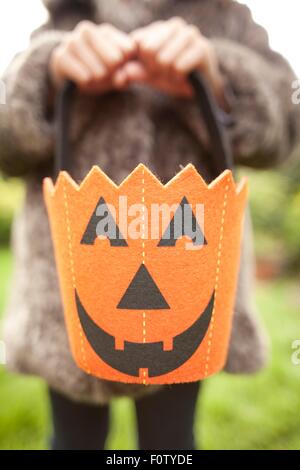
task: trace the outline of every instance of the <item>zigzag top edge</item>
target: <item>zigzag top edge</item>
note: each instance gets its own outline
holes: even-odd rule
[[[55,183],[51,178],[45,178],[44,183],[44,190],[53,197],[58,192],[58,188],[66,184],[76,191],[80,191],[94,179],[104,178],[107,183],[112,186],[115,190],[119,190],[129,184],[132,179],[138,175],[153,182],[151,183],[161,188],[169,189],[174,186],[182,182],[188,178],[192,178],[203,186],[210,190],[214,190],[226,181],[232,189],[237,195],[245,191],[247,184],[247,178],[245,177],[241,179],[237,184],[235,181],[232,173],[229,169],[224,171],[215,179],[211,183],[207,184],[194,165],[190,163],[181,170],[173,177],[167,183],[163,184],[151,170],[145,165],[141,163],[118,185],[111,179],[107,175],[99,166],[93,166],[93,167],[79,185],[66,171],[61,171]]]

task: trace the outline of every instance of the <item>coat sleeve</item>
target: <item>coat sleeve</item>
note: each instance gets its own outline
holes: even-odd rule
[[[279,54],[270,49],[267,34],[264,29],[253,21],[250,11],[246,6],[233,3],[227,14],[225,33],[226,37],[213,38],[217,52],[222,73],[232,92],[231,108],[234,124],[229,131],[236,163],[257,167],[268,167],[285,160],[299,143],[300,135],[300,107],[292,103],[292,83],[295,79],[295,74],[286,60]]]
[[[215,47],[226,88],[229,92],[227,96],[233,123],[228,129],[229,136],[232,146],[235,163],[258,168],[264,168],[273,166],[285,160],[300,142],[300,107],[292,103],[292,83],[296,77],[288,62],[279,54],[270,49],[267,32],[253,21],[250,11],[246,6],[229,0],[226,7],[222,11],[222,21],[216,17],[217,24],[203,33],[209,36]],[[190,123],[197,121],[195,109],[185,115],[190,117]],[[221,16],[217,9],[217,16]]]
[[[4,75],[3,79],[6,89],[6,104],[0,106],[0,170],[8,176],[22,176],[33,168],[46,162],[53,154],[54,143],[53,128],[53,120],[48,111],[49,86],[48,79],[48,63],[52,51],[59,43],[65,33],[51,31],[40,34],[32,40],[30,47],[24,52],[19,54],[13,61]]]

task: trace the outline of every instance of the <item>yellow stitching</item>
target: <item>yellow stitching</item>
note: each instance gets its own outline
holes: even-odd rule
[[[76,278],[73,253],[72,245],[71,228],[67,192],[65,182],[63,186],[64,200],[64,204],[67,227],[68,247],[69,255],[70,269],[71,273],[72,283],[74,291],[76,290]],[[83,334],[81,326],[77,316],[77,324],[79,332],[80,340],[80,344],[81,358],[85,369],[90,375],[90,371],[87,365],[86,353],[84,346]]]
[[[146,312],[143,312],[143,343],[146,343]]]
[[[145,186],[145,180],[144,176],[145,172],[143,168],[142,173],[142,199],[141,197],[142,203],[142,264],[145,264],[145,213],[145,189],[144,184]],[[146,343],[146,313],[144,310],[143,315],[143,343]],[[143,374],[144,378],[143,379],[143,384],[146,385],[146,373],[144,370]]]
[[[205,371],[205,377],[209,376],[208,375],[209,366],[211,349],[213,338],[215,315],[216,298],[217,298],[219,283],[219,277],[221,261],[222,251],[224,232],[224,225],[225,221],[226,211],[228,196],[229,185],[226,185],[225,189],[223,205],[222,213],[221,218],[221,224],[219,241],[218,248],[217,261],[215,283],[215,294],[214,303],[211,321],[209,329],[208,341],[207,346],[206,356]]]

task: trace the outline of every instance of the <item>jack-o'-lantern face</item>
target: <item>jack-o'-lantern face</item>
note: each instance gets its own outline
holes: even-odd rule
[[[67,324],[73,355],[78,365],[87,372],[104,379],[144,384],[185,382],[201,379],[221,369],[226,359],[239,258],[241,227],[248,188],[243,184],[236,188],[230,171],[225,172],[208,187],[193,166],[189,165],[167,184],[163,186],[144,165],[139,165],[120,186],[115,185],[99,168],[94,167],[79,188],[66,173],[61,173],[55,187],[49,179],[45,182],[45,196],[50,218]]]

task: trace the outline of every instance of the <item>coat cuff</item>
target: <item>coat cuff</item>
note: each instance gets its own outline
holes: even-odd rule
[[[289,113],[289,99],[281,100],[283,92],[280,83],[285,88],[289,89],[289,74],[292,81],[292,70],[286,65],[286,77],[282,80],[280,73],[274,62],[272,69],[267,58],[261,55],[245,46],[230,40],[217,38],[212,40],[218,56],[221,71],[224,81],[230,92],[227,96],[229,103],[233,125],[229,127],[228,131],[233,150],[234,159],[236,163],[254,167],[267,167],[275,164],[289,152],[289,143],[285,120]]]
[[[51,31],[40,35],[32,41],[30,48],[25,52],[18,55],[13,62],[4,76],[4,80],[7,84],[7,104],[4,111],[0,117],[1,123],[2,145],[7,145],[10,149],[13,140],[17,155],[13,156],[11,152],[2,152],[6,157],[15,161],[1,161],[1,167],[5,171],[7,166],[8,173],[16,174],[24,172],[28,168],[39,164],[51,157],[54,147],[54,125],[53,120],[48,111],[49,90],[50,86],[48,72],[48,65],[52,51],[61,41],[66,33]]]

